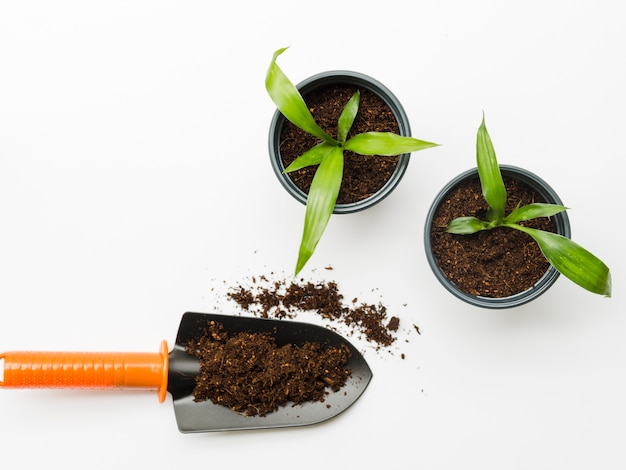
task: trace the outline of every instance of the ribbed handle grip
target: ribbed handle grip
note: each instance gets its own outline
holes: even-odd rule
[[[0,387],[11,388],[86,388],[97,389],[126,388],[158,390],[159,402],[164,401],[167,389],[168,367],[168,345],[164,340],[161,344],[161,350],[157,353],[125,352],[57,352],[15,351],[0,353]]]

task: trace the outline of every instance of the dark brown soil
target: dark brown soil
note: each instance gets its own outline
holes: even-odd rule
[[[457,217],[474,215],[484,221],[487,207],[482,195],[478,176],[467,184],[456,187],[448,195],[435,213],[431,233],[432,250],[437,262],[449,280],[453,282],[462,290],[472,295],[496,298],[507,297],[531,288],[549,268],[549,264],[532,238],[526,234],[516,230],[503,227],[470,235],[454,235],[445,232],[448,222]],[[524,205],[534,202],[543,202],[535,192],[524,183],[505,177],[504,180],[507,192],[507,214],[519,204]],[[556,231],[554,221],[549,218],[537,218],[522,224],[535,228],[552,232]]]
[[[386,305],[361,303],[355,298],[348,304],[344,303],[344,298],[335,282],[321,282],[269,281],[264,275],[253,279],[253,286],[236,286],[229,291],[228,297],[237,302],[243,309],[261,317],[281,319],[286,318],[295,318],[298,312],[313,311],[324,319],[345,324],[355,332],[361,334],[370,342],[378,347],[390,346],[395,340],[394,333],[398,330],[400,321],[398,317],[388,317]]]
[[[353,203],[366,198],[380,190],[393,174],[399,158],[398,156],[364,156],[344,151],[344,175],[337,201],[338,204]],[[303,96],[314,118],[320,127],[334,138],[337,134],[337,123],[341,112],[357,88],[353,86],[344,86],[332,85]],[[361,94],[359,110],[349,136],[370,131],[399,133],[398,124],[390,108],[375,94],[366,90],[360,90]],[[319,140],[286,121],[281,135],[280,152],[285,168],[297,157],[317,144]],[[292,172],[288,175],[303,192],[308,193],[317,165]]]
[[[272,336],[266,333],[239,333],[229,336],[220,323],[211,322],[208,330],[200,339],[189,342],[185,351],[199,358],[201,367],[193,394],[195,402],[208,400],[248,416],[264,416],[289,403],[296,405],[306,402],[323,402],[330,390],[338,392],[352,373],[346,366],[350,357],[350,351],[347,346],[323,348],[319,343],[306,343],[298,346],[290,344],[278,346]]]

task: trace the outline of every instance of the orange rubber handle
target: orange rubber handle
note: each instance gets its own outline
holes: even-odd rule
[[[11,388],[43,388],[142,389],[157,390],[159,402],[164,402],[167,390],[168,372],[168,347],[166,341],[162,341],[160,351],[156,353],[126,352],[122,353],[112,352],[48,352],[16,351],[0,353],[0,387]]]

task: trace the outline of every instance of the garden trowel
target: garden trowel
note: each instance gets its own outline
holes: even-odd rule
[[[340,335],[324,327],[300,322],[188,312],[183,315],[173,349],[168,352],[167,341],[162,341],[160,351],[155,353],[127,352],[45,352],[19,351],[0,353],[0,388],[80,388],[103,389],[137,389],[156,390],[160,402],[164,402],[168,391],[172,395],[175,414],[179,430],[184,433],[214,431],[243,430],[311,425],[333,418],[347,409],[360,397],[372,378],[372,373],[366,361],[356,348]],[[344,345],[350,349],[351,355],[347,366],[352,371],[347,383],[337,392],[329,392],[323,402],[311,402],[295,405],[288,404],[264,416],[247,416],[210,401],[194,401],[193,392],[200,369],[199,360],[185,351],[185,345],[203,334],[211,321],[222,324],[226,333],[235,334],[242,332],[269,333],[274,337],[278,346],[286,344],[302,345],[307,342],[316,342],[326,346],[338,347]]]

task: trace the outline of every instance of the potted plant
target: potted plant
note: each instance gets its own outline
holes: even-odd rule
[[[428,213],[424,236],[427,258],[436,277],[451,293],[472,305],[489,308],[509,308],[529,302],[544,293],[561,274],[588,291],[609,297],[611,293],[611,278],[609,269],[600,259],[570,239],[570,226],[565,207],[556,193],[546,182],[527,170],[499,164],[483,118],[477,136],[477,167],[457,176],[439,192]]]
[[[287,77],[276,63],[276,58],[287,49],[283,48],[274,53],[265,81],[267,92],[277,107],[270,129],[269,149],[273,167],[282,184],[292,195],[306,206],[304,225],[295,271],[296,276],[311,257],[327,225],[331,215],[359,211],[378,203],[394,189],[404,174],[410,153],[438,145],[411,137],[408,120],[399,102],[390,91],[377,81],[363,74],[347,71],[326,72],[307,79],[296,87]],[[366,179],[377,179],[374,190],[365,186]],[[352,198],[355,193],[364,193]],[[377,107],[370,110],[369,105]]]

